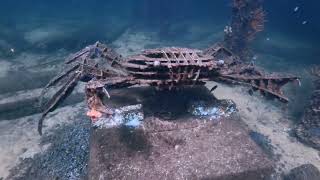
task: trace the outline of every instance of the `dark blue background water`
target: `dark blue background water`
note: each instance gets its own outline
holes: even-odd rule
[[[227,24],[230,17],[230,8],[231,0],[164,0],[128,0],[124,1],[112,0],[105,1],[101,0],[71,0],[67,1],[63,0],[48,1],[38,0],[12,1],[6,1],[2,0],[0,8],[0,27],[11,32],[7,34],[0,34],[17,46],[27,47],[23,39],[23,33],[37,26],[47,24],[68,23],[69,26],[77,27],[78,31],[74,39],[70,38],[65,40],[65,46],[69,48],[76,48],[76,43],[89,43],[98,40],[112,42],[114,34],[109,37],[102,37],[109,31],[113,31],[110,21],[114,16],[114,21],[131,26],[139,26],[152,27],[156,29],[164,28],[167,24],[178,23],[182,21],[189,22],[190,27],[194,21],[216,24]],[[267,15],[267,25],[265,33],[273,32],[282,33],[290,36],[297,40],[302,40],[314,45],[314,49],[313,53],[319,54],[316,48],[319,44],[320,37],[318,33],[320,32],[320,17],[318,14],[319,1],[315,0],[301,1],[303,0],[267,0],[265,4]],[[316,62],[316,58],[311,58],[306,61]],[[293,10],[298,5],[299,11],[295,13]],[[302,21],[307,21],[307,25],[302,25]],[[57,46],[64,46],[57,42]],[[75,41],[74,46],[70,45]]]

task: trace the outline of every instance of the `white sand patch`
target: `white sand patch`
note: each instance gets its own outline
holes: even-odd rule
[[[312,148],[306,146],[299,142],[294,138],[289,136],[289,132],[292,127],[291,121],[288,117],[286,112],[281,108],[277,107],[266,101],[262,98],[255,96],[249,96],[245,88],[239,88],[231,87],[219,84],[219,87],[214,92],[215,96],[220,99],[232,99],[236,103],[243,121],[247,124],[249,128],[268,137],[271,141],[271,145],[273,146],[275,154],[280,155],[279,161],[277,163],[277,169],[280,170],[281,169],[286,172],[293,168],[303,164],[310,163],[314,165],[320,169],[320,162],[319,151]],[[207,87],[211,87],[214,85],[212,83],[208,83]]]
[[[12,59],[11,61],[15,63],[15,64],[12,69],[16,71],[18,71],[21,69],[31,72],[37,73],[44,72],[48,72],[56,70],[59,68],[61,69],[63,64],[64,60],[69,53],[69,52],[66,51],[62,49],[58,51],[50,54],[33,53],[29,52],[23,52],[17,56]]]
[[[12,103],[19,103],[19,101],[23,101],[23,100],[40,98],[41,93],[43,90],[43,88],[37,88],[39,89],[28,90],[24,90],[11,93],[1,94],[0,95],[0,105],[2,105]],[[79,83],[74,89],[72,92],[72,94],[84,94],[85,88],[85,83],[79,82]],[[50,88],[45,97],[48,98],[50,98],[54,96],[54,94],[63,86],[55,86]]]
[[[40,136],[37,131],[37,123],[40,116],[39,114],[36,115],[34,115],[14,120],[6,120],[0,121],[0,139],[1,137],[0,146],[0,178],[3,177],[4,178],[9,175],[9,170],[19,163],[21,159],[32,157],[36,154],[45,151],[49,145],[44,146],[40,145]],[[76,117],[84,108],[84,103],[80,103],[74,106],[69,106],[58,109],[53,113],[49,114],[48,118],[45,119],[44,124],[43,132],[49,132],[54,127],[59,124],[63,125],[64,124],[75,123]]]
[[[65,32],[62,28],[58,27],[44,27],[40,28],[37,28],[25,33],[24,37],[29,43],[34,44],[45,42],[52,39],[57,39],[62,37],[68,32]]]
[[[160,44],[156,37],[155,39],[155,37],[154,34],[145,32],[137,32],[130,30],[128,30],[119,38],[114,42],[112,43],[117,47],[116,50],[117,52],[124,56],[127,56],[139,53],[143,50],[148,46],[156,44]]]
[[[24,52],[20,54],[13,59],[11,60],[14,62],[15,62],[14,70],[17,71],[21,68],[24,70],[28,70],[32,68],[29,67],[37,66],[42,63],[46,61],[49,57],[48,55],[40,54],[31,53],[27,52]]]
[[[26,67],[31,66],[38,65],[38,64],[46,61],[46,58],[47,60],[49,56],[47,55],[42,54],[38,54],[32,53],[24,52],[20,54],[20,55],[13,59],[13,61],[14,61],[20,64],[20,65],[24,65]]]
[[[3,77],[7,76],[8,72],[10,71],[12,67],[12,63],[8,62],[9,61],[0,60],[0,78]]]

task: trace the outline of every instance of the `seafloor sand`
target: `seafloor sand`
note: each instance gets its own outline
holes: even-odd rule
[[[3,77],[7,76],[9,70],[11,66],[11,63],[8,62],[3,60],[0,60],[0,78]]]
[[[250,129],[267,137],[270,141],[273,157],[277,162],[277,170],[286,172],[291,169],[300,165],[308,163],[314,164],[316,166],[320,169],[320,158],[319,151],[304,145],[295,138],[290,136],[290,132],[293,124],[292,125],[293,120],[289,117],[284,105],[282,106],[276,106],[260,97],[256,96],[250,96],[245,88],[231,88],[224,85],[220,85],[214,93],[219,98],[230,98],[236,103],[243,121],[247,124]],[[208,83],[207,87],[212,87],[212,83]]]
[[[319,152],[298,142],[296,138],[290,136],[290,132],[293,120],[283,108],[266,101],[262,98],[255,96],[250,96],[246,93],[246,89],[241,87],[234,88],[223,85],[219,85],[218,89],[214,93],[217,98],[230,99],[234,100],[239,109],[239,113],[243,120],[248,126],[252,130],[259,133],[269,141],[268,148],[271,157],[277,161],[277,169],[285,172],[295,167],[305,163],[312,163],[320,169],[320,163]],[[19,163],[21,159],[31,157],[37,153],[45,151],[49,146],[40,144],[41,140],[36,131],[37,118],[39,118],[39,114],[34,115],[13,120],[4,120],[0,121],[0,177],[5,177],[9,175],[9,170]],[[135,32],[128,30],[117,40],[113,44],[121,54],[126,55],[132,54],[145,48],[155,47],[168,44],[168,42],[160,41],[153,33]],[[62,125],[65,124],[75,123],[76,116],[80,113],[85,113],[84,102],[76,105],[60,108],[49,116],[45,123],[48,127],[43,131],[50,132],[58,124]],[[0,61],[1,65],[0,77],[7,76],[8,70],[12,68],[10,63]],[[304,69],[296,67],[289,71],[305,75]],[[195,42],[196,46],[201,47],[208,45],[208,40],[203,40],[203,42]],[[276,55],[271,55],[269,61],[277,59]],[[207,86],[210,88],[214,85],[210,82]],[[295,92],[290,89],[289,93]],[[286,71],[291,68],[285,68]],[[37,62],[32,61],[35,65]],[[304,99],[309,97],[303,96]],[[222,33],[218,31],[216,34]],[[212,37],[216,37],[214,34]],[[296,95],[292,95],[294,98]],[[302,109],[301,105],[299,108]]]
[[[280,107],[278,107],[256,96],[251,96],[247,94],[244,88],[234,88],[218,84],[220,85],[214,93],[218,98],[229,98],[235,101],[238,107],[240,116],[250,129],[265,136],[270,140],[271,151],[271,157],[277,161],[277,169],[280,171],[287,171],[302,164],[311,163],[320,168],[320,161],[319,152],[312,148],[307,147],[299,142],[294,138],[289,136],[292,125],[291,121],[286,114],[288,113]],[[0,153],[0,174],[5,178],[8,174],[9,170],[19,163],[19,159],[31,157],[35,154],[44,151],[48,145],[40,145],[40,137],[37,133],[36,128],[36,121],[39,115],[31,116],[14,120],[4,121],[0,121],[0,134],[1,140]],[[52,116],[47,119],[45,123],[48,127],[43,130],[47,132],[58,124],[62,125],[64,124],[75,123],[74,118],[80,113],[86,113],[82,103],[75,106],[61,108],[54,112]],[[211,83],[207,84],[208,88],[214,85]]]

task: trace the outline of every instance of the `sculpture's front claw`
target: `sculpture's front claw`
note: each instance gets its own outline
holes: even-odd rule
[[[93,123],[97,121],[100,118],[104,116],[109,116],[114,114],[114,111],[112,109],[108,108],[105,105],[104,107],[100,107],[97,109],[94,108],[90,109],[89,110],[86,115],[91,119]]]
[[[102,117],[102,113],[94,109],[92,109],[87,112],[87,116],[93,121],[91,122],[94,122],[98,119]]]
[[[110,98],[110,96],[107,90],[105,89],[104,84],[103,84],[99,81],[95,80],[91,80],[86,86],[86,92],[87,102],[89,110],[87,113],[87,117],[88,115],[94,123],[95,121],[103,116],[108,116],[114,114],[114,110],[106,106],[103,102],[103,98],[106,97]]]

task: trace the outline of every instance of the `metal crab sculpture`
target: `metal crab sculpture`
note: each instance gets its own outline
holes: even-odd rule
[[[93,119],[101,117],[103,115],[111,115],[115,111],[102,102],[104,97],[110,97],[107,89],[122,88],[137,85],[144,85],[155,86],[161,89],[170,89],[185,85],[203,85],[208,81],[222,82],[234,84],[239,84],[251,87],[251,92],[259,90],[261,94],[270,98],[276,98],[283,102],[289,102],[280,89],[289,82],[299,80],[297,76],[266,75],[260,71],[252,64],[243,63],[230,51],[219,44],[217,44],[203,51],[195,49],[171,47],[145,50],[140,54],[128,57],[123,57],[107,46],[98,42],[93,45],[88,46],[80,51],[70,56],[65,62],[66,68],[63,73],[57,76],[47,84],[42,93],[42,97],[46,94],[49,88],[63,82],[65,83],[57,93],[43,106],[44,110],[38,125],[38,130],[41,135],[43,121],[47,114],[55,109],[70,93],[79,81],[87,82],[85,91],[89,112],[86,114]]]

